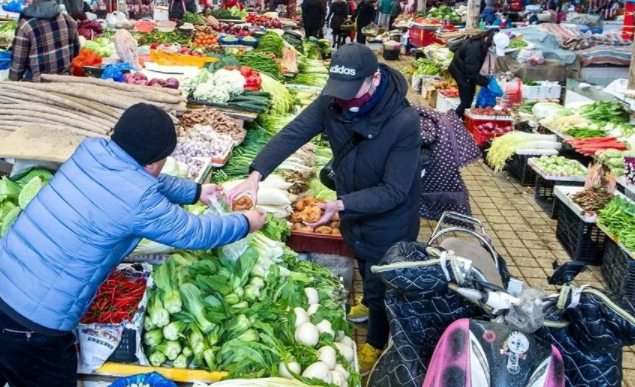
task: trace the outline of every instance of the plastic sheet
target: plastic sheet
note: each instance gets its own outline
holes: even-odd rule
[[[513,305],[505,316],[505,322],[513,329],[526,333],[533,333],[542,327],[544,320],[542,300],[546,295],[543,289],[529,288],[524,288],[520,296],[521,301],[519,305]]]
[[[140,374],[120,379],[111,384],[109,387],[126,387],[130,386],[134,384],[139,385],[148,385],[152,387],[178,387],[175,383],[156,372],[151,372],[153,373]]]

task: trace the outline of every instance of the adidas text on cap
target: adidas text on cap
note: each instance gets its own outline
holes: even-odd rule
[[[361,88],[364,80],[377,72],[378,66],[378,61],[372,50],[364,45],[357,43],[350,43],[342,46],[335,52],[332,58],[329,71],[330,74],[329,79],[324,89],[323,94],[344,100],[349,100],[354,98]]]

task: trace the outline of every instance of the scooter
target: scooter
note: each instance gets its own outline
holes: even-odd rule
[[[451,286],[456,291],[471,301],[480,304],[494,321],[484,321],[472,319],[461,319],[454,322],[445,330],[433,354],[423,386],[428,387],[489,386],[564,387],[564,368],[562,356],[557,348],[532,334],[523,333],[511,327],[500,317],[513,306],[521,304],[521,299],[502,288],[503,280],[498,269],[499,261],[498,256],[485,232],[483,224],[477,219],[455,213],[445,213],[440,220],[428,244],[433,246],[438,240],[441,249],[454,251],[457,256],[471,259],[471,265],[459,265],[465,280],[462,286]],[[476,239],[479,243],[456,237],[446,238],[449,233],[466,234]],[[516,294],[520,293],[520,284],[513,279],[510,283]],[[461,224],[469,227],[446,227],[447,223]],[[560,269],[555,276],[568,270]]]

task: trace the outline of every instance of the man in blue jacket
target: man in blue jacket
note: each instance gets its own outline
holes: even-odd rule
[[[264,215],[256,211],[225,216],[195,216],[178,206],[199,201],[209,205],[210,196],[221,190],[213,185],[199,185],[192,181],[159,174],[166,160],[176,147],[176,130],[169,115],[156,107],[139,103],[128,109],[116,124],[111,140],[92,138],[83,141],[72,156],[28,205],[0,242],[0,387],[8,383],[11,387],[76,386],[77,358],[73,330],[89,307],[100,285],[114,268],[145,238],[178,248],[202,250],[234,242],[259,229],[264,223]]]

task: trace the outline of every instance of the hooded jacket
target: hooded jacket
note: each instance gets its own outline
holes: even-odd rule
[[[489,82],[489,78],[480,74],[480,71],[487,57],[488,49],[485,43],[485,38],[476,40],[467,40],[463,42],[456,52],[452,61],[449,67],[449,71],[453,78],[459,86],[488,86]]]
[[[265,177],[294,152],[320,133],[325,132],[334,154],[341,150],[355,132],[364,139],[344,157],[336,172],[335,182],[338,197],[344,202],[345,210],[340,215],[340,230],[345,241],[354,251],[357,258],[377,262],[390,247],[400,241],[416,241],[420,223],[418,211],[420,196],[420,148],[421,140],[419,116],[414,108],[405,103],[408,85],[404,77],[398,72],[384,65],[380,65],[386,79],[381,82],[388,82],[383,96],[374,109],[349,121],[343,118],[341,108],[334,104],[332,97],[322,95],[308,107],[269,142],[253,162],[251,169],[259,172]]]
[[[60,335],[74,329],[89,307],[99,287],[109,274],[135,247],[142,238],[183,249],[205,250],[243,238],[248,233],[248,222],[244,215],[212,216],[196,216],[181,208],[176,204],[190,204],[198,200],[198,185],[192,181],[163,175],[157,178],[150,174],[114,142],[103,139],[92,138],[83,141],[73,155],[33,199],[0,241],[0,310],[25,327],[45,334]]]
[[[327,19],[330,19],[330,27],[335,30],[339,30],[341,26],[346,19],[349,14],[349,6],[347,2],[343,0],[336,0],[331,3],[329,15]]]

